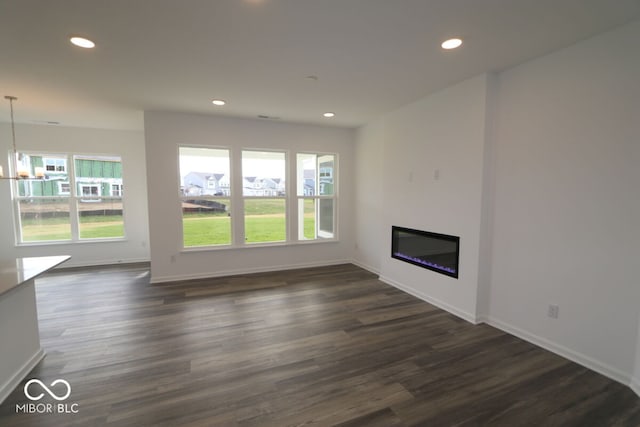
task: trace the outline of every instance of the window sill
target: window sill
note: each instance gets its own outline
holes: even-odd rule
[[[18,247],[50,246],[65,245],[85,244],[100,243],[120,243],[129,241],[127,238],[104,238],[102,239],[90,239],[71,241],[73,240],[57,241],[28,242],[18,243],[14,246]]]
[[[340,243],[339,239],[323,239],[319,240],[312,240],[288,242],[257,243],[249,243],[242,245],[224,245],[191,247],[183,248],[179,253],[207,252],[212,251],[239,250],[258,248],[281,247],[290,247],[321,244],[334,243]]]

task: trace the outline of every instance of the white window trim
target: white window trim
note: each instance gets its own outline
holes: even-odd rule
[[[122,197],[123,193],[123,184],[121,183],[111,183],[110,186],[110,196],[115,197]]]
[[[78,194],[81,202],[87,202],[91,203],[96,202],[101,202],[102,192],[102,188],[101,184],[95,183],[78,183],[79,190]],[[90,194],[85,194],[84,189],[87,188],[97,188],[97,195]]]
[[[324,156],[334,156],[334,165],[330,175],[321,178],[332,178],[334,187],[332,195],[320,195],[320,187],[321,169],[318,163],[316,166],[316,171],[314,195],[304,195],[304,187],[301,191],[302,195],[298,194],[298,186],[300,183],[296,179],[296,195],[297,201],[304,200],[314,200],[314,205],[316,210],[315,227],[315,239],[307,239],[301,236],[303,228],[303,224],[298,224],[297,240],[301,242],[330,242],[339,240],[338,233],[339,227],[338,220],[339,186],[339,157],[338,153],[330,152],[324,152],[300,151],[296,153],[296,169],[298,165],[297,158],[298,155],[313,155],[317,158]],[[333,226],[333,234],[319,229],[319,205],[318,201],[322,199],[329,199],[333,200],[333,216],[332,220]],[[298,209],[299,201],[296,205],[296,209]],[[297,216],[300,217],[300,212],[297,212]]]
[[[123,195],[115,197],[109,197],[99,196],[103,199],[120,200],[123,206],[123,235],[118,237],[98,238],[81,238],[80,233],[78,204],[83,196],[76,194],[77,180],[75,176],[75,159],[78,158],[102,160],[103,155],[97,155],[72,153],[62,153],[28,150],[21,150],[20,153],[30,156],[40,156],[43,160],[43,167],[45,167],[45,159],[60,159],[65,161],[65,173],[69,181],[61,181],[69,184],[70,193],[60,193],[55,196],[19,196],[18,183],[25,180],[14,181],[11,188],[14,217],[14,233],[16,246],[44,246],[66,244],[127,241],[125,208],[126,203]],[[24,200],[39,200],[60,199],[68,200],[70,212],[69,216],[71,233],[71,239],[61,240],[24,241],[22,235],[22,228],[19,204]],[[118,155],[110,155],[113,159],[117,159],[122,164],[124,163],[122,157]],[[102,185],[96,183],[100,194]],[[58,180],[58,189],[62,183]],[[57,173],[63,174],[62,170]]]
[[[284,182],[285,180],[284,196],[278,195],[277,189],[262,189],[263,195],[244,195],[244,185],[239,193],[238,191],[240,207],[238,216],[239,220],[242,224],[242,235],[243,241],[235,243],[241,247],[247,247],[285,245],[291,243],[291,205],[292,197],[290,189],[290,178],[289,173],[291,156],[289,151],[285,149],[242,147],[238,152],[239,172],[240,170],[239,179],[244,184],[245,174],[242,165],[245,152],[282,154],[284,157]],[[284,200],[285,228],[285,236],[284,240],[260,242],[248,242],[247,239],[245,226],[246,222],[245,205],[245,201],[252,199],[256,200],[277,199]],[[253,183],[254,192],[258,193],[260,189],[259,185],[256,181],[264,176],[256,176],[256,180]]]
[[[43,154],[42,159],[43,163],[43,167],[45,171],[45,173],[49,173],[58,174],[68,173],[68,158],[56,157],[45,157]],[[62,161],[63,165],[62,166],[63,170],[58,170],[58,161]],[[48,170],[47,168],[48,164],[46,163],[52,163],[54,170]]]
[[[178,208],[180,213],[181,223],[180,243],[181,251],[188,252],[206,250],[228,249],[234,247],[234,218],[233,213],[234,201],[231,188],[233,180],[232,148],[228,147],[185,144],[178,146],[176,155],[178,175],[178,189],[179,199]],[[219,150],[227,151],[229,162],[229,173],[223,176],[229,175],[229,185],[222,189],[223,195],[185,195],[182,190],[184,184],[180,175],[180,148],[185,148]],[[230,243],[204,245],[200,246],[185,246],[184,236],[182,203],[186,200],[228,200],[232,208],[230,216]]]
[[[184,237],[181,232],[180,239],[181,252],[185,253],[270,247],[323,244],[339,242],[339,233],[340,225],[338,221],[339,213],[339,153],[333,152],[278,149],[258,147],[237,147],[187,144],[189,145],[179,145],[176,151],[176,159],[179,171],[180,148],[196,148],[226,150],[229,154],[229,166],[228,181],[222,196],[185,196],[180,190],[183,184],[179,174],[176,182],[179,196],[179,202],[176,206],[182,219],[182,211],[181,204],[183,200],[188,199],[226,200],[230,202],[231,236],[231,244],[192,246],[184,246]],[[285,153],[285,171],[284,196],[268,196],[244,195],[244,180],[242,168],[242,154],[247,151]],[[248,199],[283,199],[285,203],[285,214],[286,240],[270,242],[256,242],[248,243],[245,239],[245,221],[244,202]],[[320,157],[326,155],[334,156],[334,166],[331,176],[334,183],[334,191],[332,195],[320,195],[306,196],[297,194],[297,179],[290,178],[297,176],[297,154],[310,154]],[[298,199],[332,199],[334,204],[333,215],[333,230],[332,237],[319,230],[315,239],[304,239],[299,237]],[[319,175],[316,180],[319,184]],[[316,208],[320,205],[316,202]],[[317,227],[320,222],[316,221]]]
[[[58,183],[57,181],[58,189],[58,194],[61,195],[66,196],[70,196],[71,194],[71,183],[68,181],[59,181]],[[68,187],[68,191],[63,191],[63,186],[64,186]]]

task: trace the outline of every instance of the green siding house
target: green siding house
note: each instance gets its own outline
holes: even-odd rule
[[[20,197],[48,197],[71,196],[70,179],[70,172],[67,157],[61,157],[41,155],[23,155],[18,168],[19,174],[28,175],[28,179],[18,181],[18,192]],[[76,187],[76,195],[80,197],[94,198],[99,197],[121,197],[123,192],[122,173],[122,164],[119,157],[102,157],[74,156],[74,167]]]

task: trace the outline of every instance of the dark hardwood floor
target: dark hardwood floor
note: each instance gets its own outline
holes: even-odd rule
[[[16,413],[16,406],[28,403],[21,384],[0,407],[0,426],[333,426],[640,426],[640,400],[630,389],[549,352],[486,325],[474,326],[379,281],[374,275],[352,265],[337,266],[154,285],[148,284],[148,270],[143,266],[93,269],[56,272],[36,281],[42,343],[48,355],[26,379],[37,378],[47,385],[59,378],[70,382],[71,394],[64,404],[78,413]],[[47,394],[39,403],[60,404]],[[62,393],[60,384],[50,389]]]

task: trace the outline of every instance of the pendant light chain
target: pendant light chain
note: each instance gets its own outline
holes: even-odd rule
[[[10,106],[11,130],[12,132],[12,158],[11,165],[13,169],[14,176],[7,178],[2,179],[18,179],[18,155],[16,143],[15,125],[14,114],[13,102],[17,100],[17,97],[13,96],[5,96],[5,99],[9,100]]]
[[[17,158],[16,138],[15,133],[14,112],[13,105],[13,101],[17,100],[18,99],[14,96],[5,96],[5,99],[8,99],[10,104],[11,130],[12,128],[12,146],[13,150],[14,158]],[[17,170],[13,172],[17,173]]]

